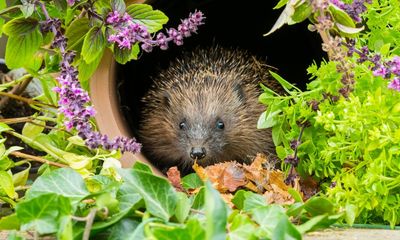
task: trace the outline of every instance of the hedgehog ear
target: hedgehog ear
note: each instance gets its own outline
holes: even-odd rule
[[[242,85],[238,83],[236,83],[234,87],[234,90],[236,93],[241,102],[245,102],[246,99],[246,95]]]

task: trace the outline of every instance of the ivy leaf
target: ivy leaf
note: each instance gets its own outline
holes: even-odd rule
[[[286,214],[284,218],[283,216],[279,221],[275,228],[273,233],[272,240],[286,240],[290,239],[297,240],[301,240],[302,238],[301,234],[296,228],[289,220]]]
[[[69,50],[74,50],[78,52],[80,52],[82,48],[83,42],[85,38],[85,35],[89,32],[90,28],[90,22],[88,18],[79,18],[71,22],[71,23],[66,29],[65,35],[67,39],[67,45]]]
[[[225,240],[226,238],[227,212],[227,207],[225,203],[221,197],[218,191],[214,189],[208,180],[205,184],[205,213],[207,221],[206,222],[206,239],[221,240]]]
[[[230,224],[229,229],[228,239],[233,240],[253,240],[258,239],[255,235],[256,230],[256,226],[247,215],[241,214],[240,214],[235,215],[235,216]]]
[[[20,228],[20,222],[16,214],[15,213],[7,216],[5,216],[0,218],[0,230],[19,230]]]
[[[197,219],[190,219],[187,224],[183,227],[165,228],[159,227],[161,228],[154,228],[152,232],[156,239],[171,240],[190,240],[205,239],[205,232],[200,223]]]
[[[305,210],[311,214],[313,216],[315,216],[327,213],[332,213],[334,209],[334,207],[332,203],[327,199],[323,197],[312,197],[314,198],[310,198],[304,205]]]
[[[136,161],[134,165],[133,164],[133,169],[143,171],[148,173],[152,173],[152,170],[150,166],[140,161]]]
[[[186,194],[181,192],[177,192],[177,196],[178,198],[176,207],[175,211],[175,215],[178,221],[178,222],[183,223],[189,214],[191,206],[190,202]]]
[[[34,229],[40,234],[46,234],[55,233],[58,229],[60,223],[60,219],[64,216],[71,214],[71,205],[69,199],[54,193],[48,193],[19,203],[16,207],[16,213],[21,223],[21,230],[30,230]]]
[[[135,206],[139,205],[138,204],[142,199],[141,195],[137,193],[136,193],[135,189],[131,185],[127,183],[123,183],[117,193],[117,199],[120,203],[119,207],[121,211],[128,209],[136,208]]]
[[[5,57],[7,67],[11,69],[16,68],[28,66],[32,65],[32,60],[37,51],[42,44],[43,38],[38,28],[38,21],[30,18],[26,19],[22,18],[17,18],[10,21],[3,26],[3,30],[9,37],[7,43]]]
[[[182,178],[182,185],[186,190],[199,188],[203,186],[204,184],[203,182],[196,173],[191,173]]]
[[[271,234],[276,227],[281,218],[287,218],[287,216],[284,211],[284,210],[281,206],[277,205],[269,205],[267,206],[252,208],[251,212],[252,214],[252,219],[257,223],[265,230]]]
[[[73,206],[74,205],[89,194],[84,182],[82,176],[73,170],[69,168],[62,168],[53,171],[45,175],[40,176],[32,185],[30,189],[26,195],[26,199],[31,199],[36,198],[41,195],[49,193],[55,193],[61,195],[70,199]]]
[[[130,185],[135,191],[141,195],[144,200],[146,207],[147,211],[151,214],[162,219],[166,221],[173,215],[176,207],[177,199],[176,193],[173,188],[166,179],[153,175],[149,173],[137,170],[131,169],[120,169],[118,171],[123,178],[126,183]]]
[[[137,229],[140,224],[138,220],[126,218],[118,222],[109,229],[110,235],[106,238],[110,240],[115,240],[130,239],[129,236]],[[136,238],[139,239],[145,239],[143,238]]]
[[[126,10],[127,13],[132,17],[134,22],[145,26],[150,34],[159,31],[164,26],[162,25],[168,22],[168,17],[162,12],[158,10],[153,10],[152,6],[145,4],[133,4],[129,6],[128,6]]]
[[[86,63],[89,64],[95,60],[96,59],[101,58],[102,55],[104,51],[106,44],[106,40],[103,32],[101,28],[102,27],[94,26],[96,27],[92,27],[86,35],[84,39],[81,54]]]

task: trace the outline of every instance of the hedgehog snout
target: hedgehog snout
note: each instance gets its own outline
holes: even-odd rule
[[[206,155],[206,149],[203,147],[192,147],[190,153],[190,157],[194,160],[198,160],[203,159]]]

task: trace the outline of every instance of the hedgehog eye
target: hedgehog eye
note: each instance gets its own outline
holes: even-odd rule
[[[221,130],[224,129],[224,122],[222,120],[218,120],[216,124],[216,127]]]
[[[179,123],[179,128],[182,130],[186,128],[186,123],[187,122],[183,121]]]

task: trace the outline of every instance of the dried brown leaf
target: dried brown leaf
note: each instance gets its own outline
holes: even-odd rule
[[[167,172],[167,177],[168,179],[176,190],[182,192],[184,192],[184,189],[181,183],[181,179],[180,172],[176,166],[169,168]]]

